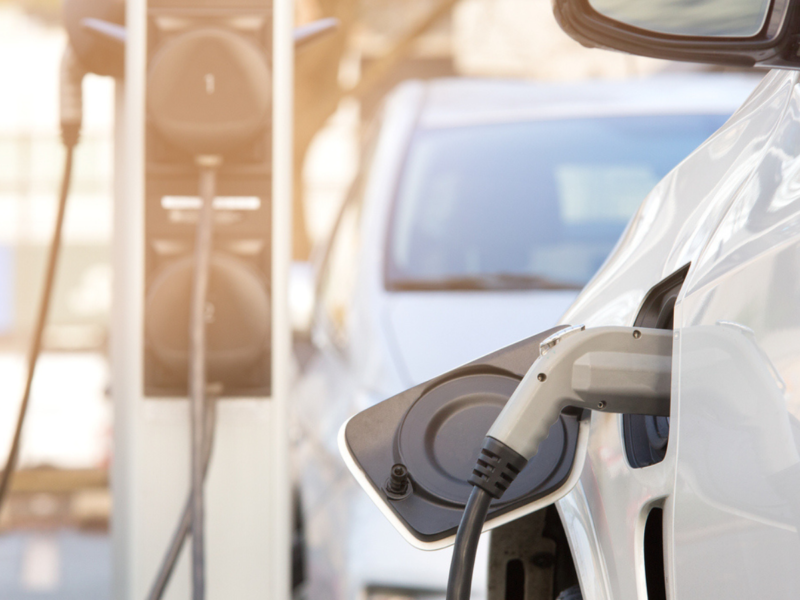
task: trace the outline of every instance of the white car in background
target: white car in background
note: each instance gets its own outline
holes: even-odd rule
[[[428,553],[410,547],[357,487],[337,453],[337,433],[342,423],[356,412],[459,365],[555,325],[606,260],[640,204],[654,186],[701,143],[722,126],[758,83],[759,77],[730,74],[678,74],[635,81],[552,84],[458,79],[404,83],[392,93],[368,136],[360,171],[317,268],[311,352],[304,360],[293,398],[297,442],[294,453],[299,516],[298,527],[304,561],[303,595],[313,600],[394,597],[443,596],[450,559],[449,549]],[[475,572],[474,597],[485,595],[488,550],[481,547]],[[652,210],[637,217],[640,223],[658,214]]]

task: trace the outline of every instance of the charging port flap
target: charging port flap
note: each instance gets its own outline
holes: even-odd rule
[[[500,350],[390,398],[354,416],[341,428],[339,443],[341,452],[350,470],[371,498],[410,543],[424,549],[435,549],[451,545],[472,487],[468,480],[479,454],[484,437],[530,367],[540,356],[541,344],[556,332],[565,331],[563,327],[557,327]],[[502,499],[491,504],[485,529],[491,529],[552,503],[572,488],[582,468],[587,435],[580,423],[585,411],[567,408],[552,426],[537,454],[515,479]]]

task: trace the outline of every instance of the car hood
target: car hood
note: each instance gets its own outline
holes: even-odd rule
[[[553,326],[578,295],[576,291],[505,291],[499,292],[486,291],[398,292],[389,294],[385,309],[384,322],[394,361],[409,387],[437,376],[449,370]]]

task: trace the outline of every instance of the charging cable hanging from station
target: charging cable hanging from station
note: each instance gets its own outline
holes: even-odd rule
[[[200,155],[196,160],[199,170],[199,190],[201,202],[197,223],[195,243],[195,265],[190,312],[190,358],[189,381],[191,424],[191,508],[192,554],[192,587],[194,600],[203,600],[205,596],[204,509],[204,497],[203,488],[207,469],[204,458],[206,443],[205,437],[206,409],[206,310],[214,223],[213,206],[216,184],[216,172],[221,163],[221,157],[213,155]]]
[[[44,333],[53,293],[53,289],[61,247],[62,234],[72,176],[75,148],[79,140],[82,123],[82,80],[87,71],[71,46],[67,45],[63,54],[60,71],[59,100],[61,138],[65,153],[63,172],[58,200],[55,223],[49,248],[37,315],[26,361],[27,372],[25,384],[12,439],[0,480],[0,509],[1,511],[9,492],[13,475],[17,467],[22,437],[22,432],[28,409],[38,358],[41,352]]]

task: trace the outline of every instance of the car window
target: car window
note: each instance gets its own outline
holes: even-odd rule
[[[429,130],[420,131],[413,140],[394,206],[387,257],[386,282],[388,289],[577,289],[585,285],[603,263],[644,197],[667,173],[725,122],[727,115],[653,115],[552,120]]]

